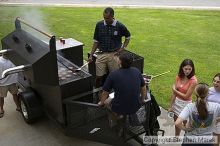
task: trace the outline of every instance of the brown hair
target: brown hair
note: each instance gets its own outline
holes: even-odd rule
[[[218,77],[220,80],[220,73],[217,73],[213,78],[214,81],[214,78]]]
[[[196,86],[195,91],[195,93],[197,98],[196,105],[199,115],[199,117],[201,120],[205,120],[207,118],[208,114],[208,112],[206,104],[206,96],[207,98],[209,88],[207,84],[205,83],[200,83]]]
[[[195,69],[193,61],[190,59],[184,59],[186,60],[182,60],[184,61],[180,64],[178,76],[181,78],[184,78],[185,75],[183,71],[183,67],[188,66],[186,65],[190,65],[192,67],[192,71],[191,72],[187,77],[189,79],[195,75]]]
[[[133,61],[133,57],[131,53],[123,53],[119,55],[119,59],[121,62],[121,67],[124,68],[130,68]]]

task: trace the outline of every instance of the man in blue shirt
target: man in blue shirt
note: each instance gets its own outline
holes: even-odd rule
[[[122,53],[119,57],[118,63],[120,64],[121,68],[110,73],[105,82],[103,86],[103,90],[101,94],[101,100],[99,104],[102,105],[106,104],[106,99],[108,98],[109,94],[113,88],[115,95],[110,104],[111,110],[116,113],[120,115],[133,114],[141,107],[141,102],[144,102],[144,100],[146,96],[146,88],[144,80],[141,73],[140,72],[137,68],[131,67],[131,66],[133,59],[132,55],[129,53]]]
[[[103,76],[110,72],[119,68],[118,64],[115,60],[114,55],[118,52],[120,52],[124,50],[127,46],[129,42],[130,38],[130,33],[126,27],[126,26],[121,23],[114,18],[114,11],[111,7],[106,7],[103,13],[103,16],[104,20],[98,22],[96,25],[93,40],[94,38],[94,42],[90,53],[89,62],[91,62],[93,57],[92,57],[97,48],[98,50],[99,48],[99,53],[97,54],[96,63],[96,87],[98,87],[102,85],[103,80]],[[122,37],[126,37],[123,43],[122,42]]]

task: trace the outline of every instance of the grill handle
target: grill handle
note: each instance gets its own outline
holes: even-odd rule
[[[8,50],[4,49],[5,50],[0,50],[0,56],[2,56],[8,52]]]
[[[18,23],[18,21],[24,24],[37,31],[45,35],[50,38],[51,38],[54,36],[41,30],[27,23],[19,17],[18,18],[17,16],[16,21]],[[20,27],[20,25],[21,24],[15,24],[17,25],[16,28]]]
[[[22,72],[31,68],[31,65],[22,65],[14,67],[4,70],[2,74],[2,78],[6,78],[8,75],[17,73]]]

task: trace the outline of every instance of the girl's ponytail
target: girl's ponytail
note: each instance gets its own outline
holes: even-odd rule
[[[201,120],[205,120],[207,118],[208,114],[208,110],[206,104],[206,98],[208,94],[208,89],[209,91],[208,85],[204,83],[200,83],[196,86],[195,91],[197,99],[196,105],[199,115],[199,117]]]

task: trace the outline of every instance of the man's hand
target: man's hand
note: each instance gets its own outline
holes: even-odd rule
[[[172,112],[173,110],[171,106],[168,110],[168,112]]]
[[[89,59],[88,57],[88,61],[90,64],[93,60],[93,54],[90,54]]]
[[[88,59],[88,63],[89,61],[91,63],[93,60],[93,55],[96,50],[98,46],[98,42],[97,41],[93,43],[92,49],[90,53],[90,55]]]
[[[184,129],[184,131],[189,132],[190,132],[194,129],[192,125],[189,123],[187,123]]]
[[[100,102],[102,101],[98,102],[98,105],[101,107],[107,107],[108,106],[108,102],[107,104],[106,99],[104,102]]]
[[[176,93],[176,88],[175,83],[172,87],[173,94],[174,93]]]
[[[122,53],[120,52],[123,52],[125,49],[125,47],[120,47],[122,48],[117,49],[116,53],[113,55],[118,56]]]
[[[119,48],[117,51],[119,54],[124,50],[126,49],[123,47]]]
[[[106,102],[105,104],[107,97],[108,99],[109,93],[109,92],[103,90],[101,93],[100,102],[98,104],[101,106],[105,106]]]
[[[104,102],[103,104],[100,100],[100,102],[98,102],[99,107],[100,106],[104,106]]]

